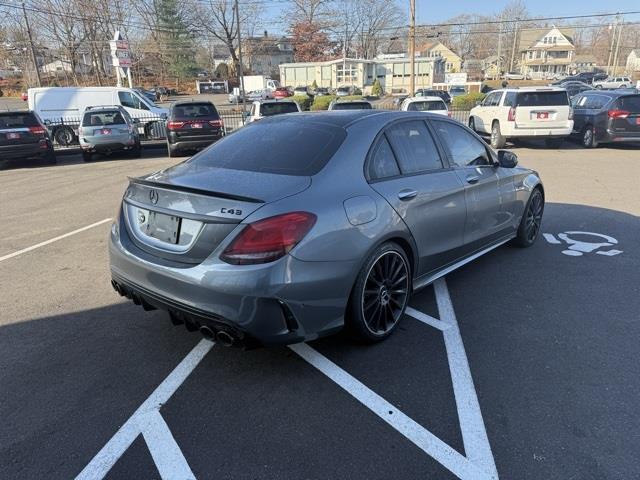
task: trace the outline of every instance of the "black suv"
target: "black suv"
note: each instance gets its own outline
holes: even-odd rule
[[[573,135],[579,136],[583,147],[592,148],[601,143],[617,142],[640,142],[640,94],[613,90],[593,90],[581,93],[572,99],[572,105],[574,112],[574,128]]]
[[[0,160],[4,160],[38,158],[42,159],[51,164],[57,163],[49,133],[35,113],[25,111],[23,112],[0,112]]]
[[[212,102],[200,101],[175,102],[171,107],[167,121],[167,133],[168,153],[169,157],[174,157],[187,150],[199,150],[207,147],[224,136],[224,124]]]

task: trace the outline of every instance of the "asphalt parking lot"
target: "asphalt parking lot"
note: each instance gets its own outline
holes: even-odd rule
[[[163,312],[146,312],[121,298],[111,289],[107,261],[107,234],[128,177],[173,165],[162,150],[147,150],[143,159],[107,160],[84,164],[79,155],[61,156],[58,166],[13,167],[0,172],[0,363],[0,479],[78,478],[365,479],[627,479],[638,478],[640,371],[637,342],[640,337],[640,150],[633,148],[547,150],[531,145],[514,149],[523,165],[537,169],[545,182],[547,205],[543,222],[544,235],[530,250],[503,246],[415,295],[400,327],[389,340],[374,346],[360,346],[341,335],[298,346],[245,351],[222,348],[171,324]]]

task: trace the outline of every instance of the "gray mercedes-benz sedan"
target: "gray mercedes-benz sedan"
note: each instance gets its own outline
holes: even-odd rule
[[[544,206],[544,190],[537,172],[517,166],[515,153],[491,150],[472,130],[446,117],[420,112],[361,111],[290,114],[261,120],[235,132],[182,163],[150,175],[131,179],[110,235],[110,265],[114,290],[147,309],[159,308],[169,312],[171,320],[226,345],[272,345],[310,340],[348,328],[354,336],[369,343],[386,338],[397,327],[413,291],[508,241],[527,248],[538,238]]]

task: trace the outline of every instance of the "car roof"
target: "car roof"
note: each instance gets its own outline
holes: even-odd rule
[[[632,89],[614,89],[610,90],[596,89],[585,91],[580,94],[582,95],[595,95],[595,94],[607,96],[612,98],[616,97],[625,96],[640,95],[640,94],[632,91]]]
[[[562,87],[551,86],[545,87],[539,86],[541,87],[517,87],[497,89],[488,93],[501,92],[525,92],[523,93],[532,92],[543,92],[547,91],[552,92],[550,91],[561,92],[566,91],[566,89]]]
[[[256,100],[252,102],[255,104],[259,104],[280,103],[296,103],[295,101],[289,98],[284,98],[280,99],[270,99]]]
[[[437,96],[421,96],[417,97],[410,97],[405,99],[404,102],[411,103],[423,101],[433,101],[444,102],[441,97]]]
[[[213,105],[213,103],[207,100],[180,100],[182,101],[177,101],[173,102],[171,106],[173,107],[180,106],[186,106],[196,104],[208,104]]]
[[[102,106],[89,106],[84,109],[83,113],[95,112],[104,111],[112,111],[116,110],[119,111],[123,110],[121,106],[117,105],[113,105],[107,106],[108,105],[104,105]]]

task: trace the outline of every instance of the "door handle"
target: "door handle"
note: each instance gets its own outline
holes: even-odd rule
[[[480,177],[475,175],[468,175],[466,178],[467,183],[471,184],[475,184],[479,181]]]
[[[416,197],[418,192],[416,190],[408,189],[402,189],[398,194],[398,198],[403,201],[407,201],[412,199]]]

